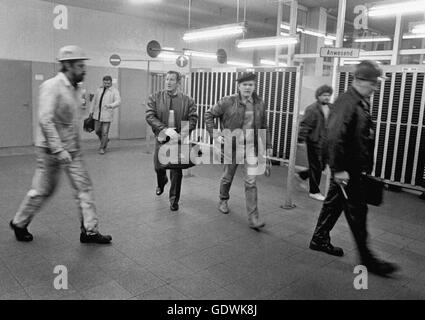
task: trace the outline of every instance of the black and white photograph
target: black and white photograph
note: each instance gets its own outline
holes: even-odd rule
[[[150,319],[277,319],[266,314],[285,309],[285,302],[326,300],[425,300],[425,0],[0,0],[0,301],[23,300],[126,300],[135,307],[146,306],[154,314]],[[297,310],[316,308],[298,305]]]

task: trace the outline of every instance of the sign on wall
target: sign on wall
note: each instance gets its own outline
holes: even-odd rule
[[[320,57],[324,57],[343,58],[357,58],[359,57],[360,49],[346,48],[336,48],[322,47],[320,51]]]

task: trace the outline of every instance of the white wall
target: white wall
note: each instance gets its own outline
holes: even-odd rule
[[[181,39],[187,26],[173,25],[131,16],[68,6],[68,30],[58,30],[54,28],[53,21],[57,15],[52,12],[56,4],[44,1],[34,0],[0,0],[0,44],[0,59],[10,59],[47,62],[54,62],[59,48],[65,45],[74,44],[81,46],[91,59],[87,65],[102,66],[110,66],[109,61],[110,54],[118,53],[122,59],[147,59],[146,46],[149,41],[155,39],[163,46],[172,47],[179,49],[185,48],[200,49],[214,52],[219,48],[225,48],[231,58],[252,60],[252,52],[237,52],[234,46],[234,40],[207,41],[190,44],[184,43]],[[192,67],[215,67],[219,66],[216,62],[209,60],[194,59]],[[164,63],[152,63],[153,70],[179,69],[174,62]],[[119,67],[146,69],[146,62],[123,62]],[[180,71],[188,71],[181,68]]]

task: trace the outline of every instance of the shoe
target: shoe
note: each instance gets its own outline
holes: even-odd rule
[[[100,149],[99,152],[99,154],[103,154],[101,155],[105,154],[105,150],[104,149]]]
[[[29,242],[33,240],[33,236],[32,234],[28,232],[27,227],[19,227],[14,224],[13,225],[13,220],[10,221],[10,226],[13,231],[14,229],[15,236],[18,241]]]
[[[313,194],[311,193],[309,194],[310,198],[320,201],[324,201],[325,199],[325,198],[321,193],[317,193]]]
[[[220,212],[224,213],[222,214],[227,214],[229,213],[228,202],[227,200],[220,200],[218,208]]]
[[[81,232],[80,237],[80,242],[83,243],[91,243],[104,244],[108,244],[112,241],[112,237],[109,235],[103,235],[99,233],[93,234],[90,235],[84,232]]]
[[[164,191],[164,188],[167,183],[168,183],[168,179],[167,177],[165,183],[161,186],[163,187],[159,186],[156,189],[156,194],[157,196],[161,195]]]
[[[176,203],[174,203],[170,205],[170,210],[173,211],[178,211],[179,209],[179,205]]]
[[[298,181],[299,185],[300,188],[306,191],[308,190],[308,187],[307,180],[303,180],[299,174],[300,173],[296,173],[295,176],[296,180]]]
[[[316,242],[312,240],[310,243],[309,248],[316,251],[321,251],[329,254],[334,256],[338,256],[340,257],[344,255],[343,249],[339,247],[335,247],[330,243],[322,243]]]
[[[254,218],[250,220],[249,225],[250,228],[255,230],[258,231],[265,226],[265,222],[261,221],[258,220],[258,218]]]
[[[374,257],[373,257],[366,260],[362,260],[361,264],[365,266],[367,269],[367,271],[371,273],[376,275],[386,277],[400,269],[399,268],[398,266],[392,263],[386,262],[378,259]]]

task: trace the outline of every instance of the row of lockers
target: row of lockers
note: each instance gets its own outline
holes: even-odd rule
[[[268,124],[271,132],[273,144],[273,156],[283,159],[289,159],[291,143],[292,122],[297,89],[296,86],[296,79],[297,75],[296,68],[284,68],[271,71],[257,70],[254,72],[257,76],[257,93],[263,100],[266,106]],[[190,95],[193,97],[198,107],[199,120],[198,125],[198,130],[194,134],[197,136],[204,131],[199,130],[205,128],[204,117],[205,111],[216,103],[221,98],[225,96],[237,93],[237,83],[236,81],[242,72],[224,72],[196,71],[191,73]],[[206,135],[200,137],[201,141],[206,142]]]

